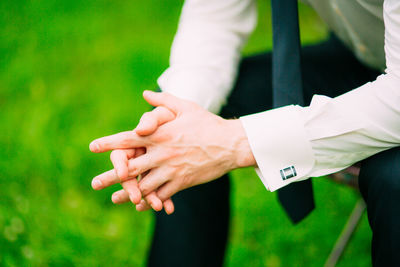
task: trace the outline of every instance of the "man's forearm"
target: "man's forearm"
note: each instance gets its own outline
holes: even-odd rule
[[[182,12],[177,33],[172,46],[170,60],[170,66],[157,81],[162,91],[170,93],[181,98],[193,101],[212,112],[217,113],[225,102],[235,79],[242,48],[249,35],[254,30],[257,14],[254,0],[225,0],[221,1],[207,0],[200,1],[186,0]]]

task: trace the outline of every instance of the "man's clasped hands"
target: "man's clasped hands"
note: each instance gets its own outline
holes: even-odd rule
[[[143,96],[148,103],[155,107],[152,111],[144,113],[135,129],[96,139],[90,145],[90,151],[97,153],[112,151],[110,157],[114,168],[93,178],[92,187],[97,190],[103,189],[117,183],[121,183],[123,189],[112,194],[112,201],[117,204],[124,203],[130,201],[135,204],[138,211],[143,211],[152,208],[157,211],[164,209],[167,214],[171,214],[175,208],[171,198],[176,193],[186,188],[211,181],[236,168],[251,166],[256,164],[243,128],[239,120],[227,120],[209,112],[193,102],[181,99],[164,92],[158,93],[150,91],[144,91]]]

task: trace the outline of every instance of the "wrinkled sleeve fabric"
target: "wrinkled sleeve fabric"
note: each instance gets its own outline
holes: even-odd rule
[[[158,84],[162,91],[168,92],[181,98],[193,101],[212,112],[217,114],[225,103],[234,83],[241,54],[241,50],[251,32],[253,31],[256,24],[257,16],[255,0],[186,0],[183,7],[177,31],[172,45],[170,57],[170,67],[158,78]]]
[[[245,130],[253,153],[258,165],[256,171],[267,188],[272,191],[276,190],[292,182],[303,180],[312,177],[327,175],[344,169],[365,158],[400,144],[400,0],[385,0],[384,5],[385,40],[386,68],[385,73],[379,76],[376,80],[335,98],[315,95],[309,107],[290,106],[246,116],[240,118]],[[281,170],[289,170],[287,177]],[[295,174],[292,170],[290,166],[294,166]]]

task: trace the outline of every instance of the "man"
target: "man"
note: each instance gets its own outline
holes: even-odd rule
[[[130,200],[138,205],[138,211],[149,208],[145,201],[140,201],[141,195],[156,211],[164,207],[169,214],[176,208],[177,212],[168,218],[162,214],[157,215],[156,229],[149,264],[156,266],[218,266],[222,264],[228,228],[229,206],[229,182],[226,176],[216,179],[234,168],[254,166],[267,189],[273,191],[284,187],[295,181],[337,172],[363,160],[360,176],[360,189],[367,204],[369,220],[373,231],[372,256],[374,266],[400,266],[400,259],[396,252],[400,247],[400,163],[400,67],[400,2],[396,0],[361,0],[357,1],[309,0],[310,4],[326,22],[335,35],[322,44],[302,48],[302,80],[304,99],[309,106],[290,105],[272,110],[271,55],[265,54],[245,59],[241,64],[236,84],[235,79],[242,46],[254,27],[256,14],[253,0],[187,0],[184,6],[171,54],[171,65],[158,81],[163,93],[144,92],[145,99],[157,108],[144,116],[136,130],[94,140],[90,147],[93,152],[114,151],[112,157],[115,169],[93,179],[93,187],[97,190],[122,180],[125,191],[114,193],[113,200],[118,203]],[[172,202],[169,198],[183,189],[209,181],[213,182],[178,193]],[[226,120],[213,114],[221,111],[222,116],[229,118],[243,116],[238,120]],[[134,178],[141,173],[143,177],[139,183]],[[180,251],[179,256],[170,251]]]

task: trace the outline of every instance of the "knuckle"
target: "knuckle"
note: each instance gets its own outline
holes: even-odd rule
[[[142,163],[138,163],[137,161],[132,162],[134,163],[129,164],[129,171],[132,177],[133,176],[137,176],[143,173],[143,172],[146,168],[148,165]]]
[[[118,179],[120,183],[125,182],[129,182],[129,180],[130,180],[129,176],[125,176],[125,175],[121,177],[120,175],[117,175],[117,179]],[[125,185],[129,187],[129,184],[129,183]]]
[[[151,137],[151,139],[155,142],[166,142],[172,140],[173,136],[169,131],[165,130],[166,129],[162,126],[160,126],[157,130]]]
[[[122,140],[120,144],[121,144],[122,147],[127,147],[128,146],[130,142],[128,140],[124,139],[125,140]]]
[[[148,119],[152,116],[151,112],[147,112],[143,113],[143,114],[141,118],[141,122],[143,120],[147,120]]]
[[[152,142],[157,143],[162,142],[164,138],[163,137],[163,133],[162,135],[161,131],[159,127],[153,134],[149,136],[149,140]]]
[[[169,192],[165,190],[159,190],[158,192],[157,190],[157,195],[161,201],[165,201],[169,198],[168,193],[169,195]]]
[[[112,173],[112,178],[108,179],[109,181],[107,182],[111,184],[113,180],[115,183],[116,181],[121,182],[121,180],[115,168],[114,170],[113,168]]]
[[[126,139],[130,140],[133,136],[134,135],[134,131],[128,131],[124,132],[124,139]]]
[[[191,185],[191,181],[190,176],[186,175],[182,175],[180,180],[182,188],[186,188],[190,186]]]
[[[168,122],[169,122],[175,119],[176,117],[175,113],[174,113],[171,111],[165,108],[164,108],[162,112],[160,112],[161,115],[159,116],[163,117],[163,123]]]
[[[128,132],[124,132],[122,136],[121,145],[125,147],[129,145],[131,140],[133,136],[133,131],[126,131]]]
[[[156,151],[155,150],[157,157],[158,158],[154,159],[155,162],[160,163],[165,161],[169,159],[170,158],[169,154],[168,149],[160,149]]]
[[[139,188],[143,195],[148,195],[146,194],[150,193],[148,187],[148,185],[143,183],[141,184],[139,184]]]
[[[138,165],[137,168],[141,170],[141,171],[145,169],[150,169],[150,168],[153,164],[153,159],[149,157],[142,157],[144,158],[139,167]]]
[[[168,149],[166,157],[166,159],[175,158],[179,157],[184,156],[183,150],[182,152],[180,149],[174,149],[170,148],[172,149]]]
[[[162,113],[166,108],[162,106],[159,106],[157,107],[151,111],[154,113]]]
[[[128,171],[128,176],[130,177],[134,177],[138,175],[139,175],[139,171],[137,167],[130,165]]]

